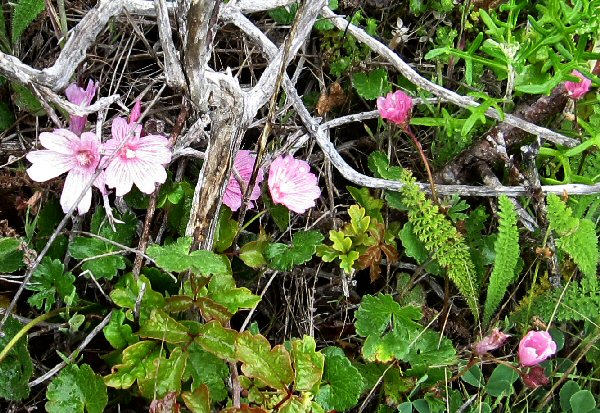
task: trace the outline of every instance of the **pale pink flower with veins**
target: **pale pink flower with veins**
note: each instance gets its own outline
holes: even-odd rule
[[[98,83],[94,82],[90,79],[85,89],[79,87],[74,83],[68,86],[65,92],[66,98],[72,103],[84,107],[89,106],[95,95],[98,88]],[[87,120],[87,116],[82,116],[70,115],[70,125],[69,129],[78,136],[81,135],[85,127]]]
[[[408,123],[413,105],[412,98],[402,91],[398,90],[398,91],[388,93],[386,97],[379,97],[377,100],[377,107],[381,117],[401,126],[406,126]]]
[[[47,149],[29,152],[26,157],[33,165],[26,170],[32,180],[39,182],[44,182],[62,174],[68,172],[60,199],[60,203],[64,212],[69,211],[95,173],[100,160],[100,141],[96,134],[89,132],[83,132],[80,137],[68,129],[58,129],[53,132],[42,132],[39,137],[40,143]],[[91,203],[91,188],[87,188],[84,196],[77,206],[78,213],[83,214],[89,210]]]
[[[117,150],[123,141],[127,141],[106,167],[106,185],[111,188],[115,188],[116,196],[122,196],[130,191],[134,183],[143,193],[150,194],[155,190],[155,183],[164,183],[167,177],[164,165],[168,164],[171,159],[171,151],[168,145],[168,139],[159,135],[151,135],[141,136],[142,125],[129,124],[126,119],[118,117],[113,120],[112,127],[112,139],[108,140],[104,145],[106,155],[103,159],[103,163],[108,162],[108,157]]]
[[[498,328],[494,328],[491,333],[491,334],[485,337],[474,346],[475,352],[480,355],[482,355],[503,346],[506,341],[510,336],[500,331]]]
[[[248,184],[257,158],[249,150],[239,150],[237,153],[228,185],[223,196],[223,203],[227,205],[232,211],[237,211],[241,206],[245,189],[241,187],[237,178],[239,177],[246,188]],[[260,196],[261,192],[259,184],[263,181],[263,171],[261,167],[258,171],[254,186],[249,198],[250,201],[256,201]],[[251,208],[254,204],[250,202]]]
[[[569,81],[565,82],[565,87],[567,91],[568,96],[572,99],[576,100],[580,99],[590,90],[591,84],[591,80],[587,78],[577,70],[573,70],[572,75],[577,77],[581,80],[579,82],[575,82]]]
[[[318,185],[318,180],[316,176],[310,172],[310,166],[307,162],[293,158],[291,155],[277,157],[271,164],[269,172],[268,181],[269,190],[272,198],[275,204],[282,204],[292,211],[299,213],[303,213],[308,209],[315,206],[315,200],[320,197],[321,191]]]

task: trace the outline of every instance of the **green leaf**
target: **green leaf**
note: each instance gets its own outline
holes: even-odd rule
[[[41,116],[45,115],[45,111],[39,100],[37,98],[28,88],[20,84],[12,82],[11,85],[13,92],[12,99],[14,104],[21,110],[29,113],[35,116]]]
[[[399,233],[399,237],[401,241],[404,248],[404,251],[407,256],[415,259],[418,264],[422,264],[428,259],[429,255],[422,242],[414,235],[412,223],[406,222]]]
[[[77,299],[77,294],[73,284],[77,278],[70,272],[64,273],[65,268],[61,261],[55,260],[45,257],[36,270],[26,288],[31,291],[38,292],[30,297],[27,302],[36,308],[48,311],[56,301],[57,295],[68,304],[71,305],[75,303]]]
[[[142,323],[140,329],[137,334],[141,337],[147,338],[151,338],[164,341],[171,344],[186,343],[192,341],[188,330],[186,327],[169,316],[162,310],[154,308],[151,312],[149,319]]]
[[[126,313],[129,319],[133,321],[133,311],[136,310],[136,304],[138,297],[142,297],[139,309],[140,313],[138,318],[142,325],[150,316],[152,309],[157,308],[163,308],[165,305],[165,299],[160,293],[153,291],[150,282],[146,277],[141,274],[136,281],[134,275],[130,273],[120,279],[111,293],[110,296],[114,303],[119,306],[131,310]],[[145,293],[140,296],[140,292],[143,287]]]
[[[342,253],[346,253],[349,252],[352,246],[352,240],[348,237],[346,237],[342,231],[336,231],[330,230],[329,235],[330,239],[333,243],[332,247],[336,250]]]
[[[50,413],[82,413],[86,411],[89,413],[102,413],[108,402],[108,396],[106,387],[101,376],[95,374],[89,365],[85,364],[79,367],[76,365],[70,365],[64,368],[60,373],[48,386],[46,393],[47,402],[45,405],[46,411]]]
[[[157,342],[151,341],[141,341],[128,347],[123,351],[122,358],[122,363],[113,367],[113,373],[104,377],[104,382],[107,386],[122,389],[126,389],[132,386],[135,381],[153,375],[156,368],[153,362],[159,357],[161,349]]]
[[[21,241],[15,238],[5,237],[7,238],[0,238],[0,272],[5,273],[11,273],[23,267],[23,251],[20,249],[21,245]]]
[[[367,100],[372,100],[385,95],[392,90],[391,84],[388,80],[388,74],[386,70],[382,69],[377,69],[367,73],[358,72],[352,75],[352,84],[353,86],[361,97]]]
[[[298,9],[298,4],[292,3],[291,5],[278,7],[274,9],[268,11],[269,16],[278,24],[287,25],[291,24],[294,20],[296,13]]]
[[[559,393],[560,399],[560,406],[564,412],[568,412],[571,408],[570,401],[572,396],[580,390],[580,387],[578,383],[572,380],[569,380],[562,386]]]
[[[222,359],[232,362],[236,362],[236,339],[239,333],[235,330],[223,327],[222,325],[215,321],[201,325],[199,335],[195,340],[203,349],[213,354]]]
[[[27,28],[38,16],[41,12],[45,10],[45,0],[19,0],[14,3],[11,20],[12,24],[12,43],[14,44],[19,41],[23,33]]]
[[[181,237],[175,243],[164,246],[153,245],[147,248],[147,254],[154,259],[157,265],[166,271],[179,272],[190,270],[195,273],[204,275],[215,274],[231,274],[231,269],[229,261],[225,256],[219,255],[207,250],[200,250],[189,252],[192,242],[192,237]]]
[[[252,241],[247,243],[240,248],[239,258],[248,266],[252,268],[257,269],[267,264],[264,254],[266,246],[270,244],[266,241],[262,240],[258,240],[256,241]]]
[[[572,412],[582,413],[586,413],[590,411],[596,407],[596,402],[594,397],[592,393],[588,390],[580,390],[572,395],[570,398],[570,404]]]
[[[28,385],[29,380],[33,373],[33,365],[27,347],[27,336],[25,336],[14,345],[0,364],[0,397],[9,400],[17,401],[28,397],[30,392]],[[0,336],[0,348],[4,349],[11,339],[20,331],[23,325],[11,316],[5,322],[2,336]]]
[[[280,344],[272,348],[267,339],[261,335],[253,335],[250,331],[245,331],[237,336],[235,344],[235,357],[243,363],[241,369],[245,375],[259,380],[266,385],[276,389],[285,391],[294,378],[294,372],[291,365],[291,357],[287,350]]]
[[[138,342],[138,338],[132,334],[132,329],[130,325],[125,323],[126,316],[124,310],[118,310],[113,312],[111,319],[103,331],[105,337],[112,347],[118,350],[122,350],[128,346]]]
[[[364,337],[371,335],[380,335],[387,331],[393,318],[414,329],[418,329],[422,327],[415,321],[421,319],[422,315],[418,308],[410,306],[402,307],[395,301],[391,295],[378,294],[377,296],[365,295],[356,314],[356,330],[358,334]]]
[[[3,132],[12,126],[15,121],[15,116],[13,112],[8,103],[4,102],[0,102],[0,132]],[[2,41],[2,36],[0,33],[0,41]]]
[[[205,385],[210,391],[210,395],[213,401],[218,402],[225,400],[228,395],[227,385],[226,384],[230,374],[229,368],[226,362],[212,354],[201,349],[198,344],[194,343],[188,349],[189,357],[186,369],[186,377],[192,376],[193,380],[191,388],[193,391]]]
[[[182,393],[181,396],[185,403],[187,408],[193,413],[211,413],[211,402],[210,398],[209,389],[206,385],[202,385],[191,392],[186,391]]]
[[[370,216],[366,216],[366,212],[365,209],[356,205],[353,205],[348,209],[348,213],[351,219],[351,226],[355,235],[356,233],[357,235],[365,233],[368,229],[371,223]]]
[[[305,335],[302,340],[296,339],[292,339],[292,356],[295,373],[294,388],[298,391],[313,391],[313,389],[321,380],[323,373],[325,356],[321,353],[316,351],[316,343],[314,338]]]
[[[518,373],[513,369],[504,365],[498,365],[494,370],[491,375],[486,386],[486,392],[490,395],[494,397],[506,396],[514,393],[514,389],[512,385],[519,377]]]
[[[228,249],[232,245],[236,232],[237,234],[238,226],[237,221],[231,219],[232,213],[229,208],[221,208],[217,224],[215,244],[214,247],[217,252],[221,253]]]
[[[144,397],[149,399],[158,398],[164,398],[169,393],[174,392],[179,393],[181,390],[182,380],[186,366],[188,357],[188,353],[183,351],[180,347],[176,347],[171,353],[169,359],[162,357],[155,358],[152,362],[153,366],[145,377],[138,377],[138,383],[140,391]]]
[[[81,266],[84,271],[90,271],[96,280],[101,278],[111,279],[117,275],[118,271],[126,268],[125,260],[123,256],[119,255],[114,255],[98,257],[102,255],[112,253],[118,250],[116,247],[101,240],[96,238],[76,237],[69,247],[69,252],[74,258],[82,260],[84,259],[88,260]]]
[[[384,205],[384,200],[382,199],[376,198],[371,195],[369,189],[364,187],[362,188],[357,188],[350,186],[346,186],[347,189],[358,204],[366,210],[366,214],[371,217],[382,223],[383,221],[383,217],[381,211]]]
[[[488,323],[500,304],[507,291],[509,286],[514,282],[518,274],[516,270],[520,254],[519,241],[519,236],[517,226],[518,217],[514,206],[506,196],[502,195],[499,199],[499,218],[498,237],[495,243],[495,250],[496,256],[494,268],[490,277],[485,305],[484,316],[484,324]]]
[[[304,263],[310,260],[316,252],[316,248],[323,240],[323,235],[317,231],[302,231],[293,235],[291,246],[278,243],[268,245],[265,250],[265,255],[273,268],[283,271],[288,271],[296,266]]]
[[[316,401],[321,404],[326,411],[332,410],[343,411],[350,409],[357,404],[363,385],[363,379],[357,368],[353,366],[347,357],[336,350],[329,350],[332,348],[328,348],[323,351],[325,358],[325,362],[322,383],[320,388],[315,398]]]
[[[208,297],[227,308],[230,312],[234,314],[241,308],[250,309],[255,307],[260,302],[261,298],[253,293],[245,287],[236,288],[235,282],[232,276],[227,274],[218,274],[211,277],[208,286]]]

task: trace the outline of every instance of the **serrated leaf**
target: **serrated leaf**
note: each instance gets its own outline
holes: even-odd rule
[[[340,252],[345,254],[345,253],[349,252],[352,246],[352,240],[348,237],[346,237],[342,231],[338,231],[330,230],[329,235],[330,239],[333,243],[332,247],[336,250]]]
[[[19,0],[14,3],[11,20],[12,24],[11,37],[13,44],[17,43],[20,39],[23,33],[27,28],[38,16],[41,12],[45,10],[45,0]]]
[[[227,274],[218,274],[211,277],[208,286],[208,297],[227,308],[230,312],[234,314],[241,308],[252,309],[260,302],[260,297],[254,294],[245,287],[237,288],[234,280],[232,276]]]
[[[126,268],[125,260],[123,256],[119,255],[114,255],[99,257],[105,254],[117,251],[116,247],[101,240],[96,238],[76,237],[69,246],[69,252],[73,258],[80,259],[84,259],[88,260],[82,265],[82,269],[90,271],[97,280],[102,278],[111,279],[117,275],[118,271]]]
[[[342,268],[347,274],[351,274],[352,272],[353,266],[355,261],[359,258],[360,254],[358,251],[350,251],[346,254],[342,255],[339,256],[340,260],[340,268]]]
[[[235,344],[235,357],[243,363],[241,368],[245,375],[251,377],[258,379],[266,385],[276,389],[285,391],[294,378],[294,373],[291,364],[291,357],[287,350],[279,344],[272,349],[267,339],[261,335],[254,335],[250,332],[246,331],[238,335]]]
[[[89,365],[85,364],[80,366],[74,365],[70,365],[64,368],[60,373],[48,386],[46,393],[46,397],[48,401],[45,405],[46,411],[50,413],[83,413],[85,410],[89,413],[102,413],[108,402],[108,396],[106,387],[101,376],[95,374]]]
[[[21,243],[18,239],[9,237],[5,238],[0,238],[0,272],[5,273],[11,273],[23,267],[23,251],[20,249]]]
[[[348,213],[351,219],[351,226],[355,234],[362,234],[366,232],[369,228],[371,222],[370,217],[366,215],[365,209],[357,205],[353,205],[348,209]]]
[[[265,254],[265,248],[270,244],[266,241],[259,240],[253,241],[247,243],[240,248],[239,257],[246,265],[252,268],[257,269],[267,264],[264,254]]]
[[[228,396],[228,392],[226,383],[230,373],[227,363],[209,352],[202,350],[198,344],[194,343],[188,348],[189,357],[186,369],[186,377],[192,376],[193,380],[191,388],[193,391],[206,385],[210,391],[210,395],[213,401],[218,402],[225,400]]]
[[[132,329],[130,325],[125,323],[126,316],[123,310],[114,311],[108,324],[103,330],[103,334],[112,347],[118,350],[122,350],[128,346],[138,342],[138,338],[132,333]]]
[[[296,266],[304,263],[310,260],[316,252],[316,247],[323,241],[323,237],[321,233],[317,231],[305,231],[297,232],[292,238],[292,245],[288,247],[287,245],[278,243],[270,244],[265,248],[265,256],[269,261],[272,267],[279,270],[286,271],[290,270]]]
[[[140,304],[139,320],[142,325],[149,317],[153,308],[163,308],[165,305],[165,299],[160,293],[153,291],[149,280],[141,274],[136,281],[133,274],[129,273],[120,279],[111,293],[110,296],[114,303],[119,306],[130,310],[129,315],[136,309],[136,304],[142,288],[144,289]]]
[[[104,377],[104,382],[107,386],[122,389],[126,389],[132,386],[135,381],[150,376],[156,368],[153,362],[158,358],[161,349],[157,342],[149,341],[141,341],[126,348],[123,352],[122,359],[122,363],[113,367],[113,372]]]
[[[33,373],[33,365],[27,347],[27,335],[14,345],[0,364],[0,397],[9,400],[17,401],[28,397],[30,392],[28,382]],[[7,318],[4,325],[3,334],[0,338],[0,349],[4,349],[9,342],[20,331],[23,325],[11,316]]]
[[[138,384],[140,391],[144,397],[151,399],[155,397],[159,398],[163,398],[168,394],[172,392],[178,393],[181,391],[182,379],[188,359],[188,353],[183,351],[180,347],[176,347],[171,353],[169,359],[162,357],[158,357],[153,360],[153,367],[145,377],[138,378]]]
[[[154,308],[150,314],[149,319],[142,323],[140,329],[137,334],[141,337],[148,338],[152,338],[164,341],[171,344],[186,343],[191,341],[191,337],[187,328],[169,316],[164,311]]]
[[[356,202],[366,210],[366,214],[371,217],[375,219],[379,222],[383,222],[383,217],[381,211],[384,205],[384,200],[382,199],[376,198],[371,195],[369,189],[365,187],[361,188],[357,188],[350,186],[346,186],[347,189]]]
[[[360,72],[352,74],[352,84],[353,86],[361,97],[367,100],[372,100],[385,95],[392,90],[391,84],[388,80],[388,75],[386,70],[382,69],[376,69],[367,73]]]
[[[201,325],[199,331],[199,335],[195,340],[203,349],[213,354],[222,359],[232,362],[237,362],[235,346],[236,340],[239,333],[235,330],[223,327],[222,325],[215,321]]]
[[[384,153],[379,151],[375,151],[369,155],[368,162],[368,166],[371,171],[378,177],[390,180],[401,181],[405,174],[402,168],[397,166],[391,166],[387,157]]]
[[[380,335],[389,329],[393,318],[414,329],[422,327],[415,321],[421,319],[422,315],[418,308],[411,306],[402,307],[395,301],[391,295],[378,294],[377,296],[365,295],[356,314],[356,320],[355,324],[357,333],[364,337],[371,335]]]
[[[294,388],[298,391],[312,391],[315,386],[320,382],[323,374],[325,357],[321,352],[316,352],[316,343],[314,338],[305,335],[302,340],[296,339],[292,339],[292,356],[295,373]]]
[[[28,298],[28,302],[33,306],[39,309],[43,307],[45,311],[49,311],[52,306],[56,301],[56,295],[64,300],[70,305],[75,303],[77,298],[74,285],[76,278],[71,272],[64,273],[64,266],[61,261],[55,260],[45,257],[36,270],[26,288],[31,291],[36,291],[37,293]]]
[[[349,409],[357,404],[363,385],[363,379],[357,368],[353,366],[348,358],[344,354],[340,355],[339,352],[330,352],[325,349],[325,361],[323,377],[321,386],[315,398],[316,401],[321,404],[326,411],[333,410],[340,411],[344,411]]]
[[[192,237],[181,237],[175,243],[164,246],[153,245],[147,248],[147,254],[154,259],[157,265],[166,271],[179,272],[190,270],[197,274],[202,274],[206,275],[213,274],[231,274],[231,269],[229,260],[224,256],[205,250],[200,250],[189,252],[192,242]]]

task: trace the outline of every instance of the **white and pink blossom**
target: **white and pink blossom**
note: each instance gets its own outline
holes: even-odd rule
[[[81,107],[89,106],[95,95],[98,88],[98,83],[93,81],[90,79],[85,89],[81,88],[74,83],[68,86],[65,92],[67,99],[72,103]],[[81,135],[85,127],[87,120],[87,116],[82,116],[70,115],[70,125],[69,129],[78,136]]]
[[[271,164],[268,179],[268,185],[271,196],[275,204],[282,204],[292,211],[299,213],[303,213],[308,209],[315,206],[315,200],[320,197],[321,191],[318,185],[318,180],[316,176],[310,172],[310,165],[305,161],[296,159],[290,155],[277,157]]]
[[[238,210],[241,206],[244,192],[249,182],[257,157],[247,150],[239,150],[234,161],[233,168],[228,185],[223,196],[223,203],[227,205],[232,211]],[[249,197],[249,201],[256,201],[261,195],[260,184],[263,180],[263,171],[261,167],[258,171],[254,186]],[[243,189],[238,180],[242,181]],[[253,202],[249,202],[252,208]]]

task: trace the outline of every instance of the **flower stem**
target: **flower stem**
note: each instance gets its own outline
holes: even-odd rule
[[[403,127],[404,132],[410,137],[417,148],[421,157],[427,172],[428,178],[430,185],[433,201],[438,205],[440,205],[437,195],[434,182],[433,177],[429,163],[429,162],[420,143],[410,128],[408,124]]]

